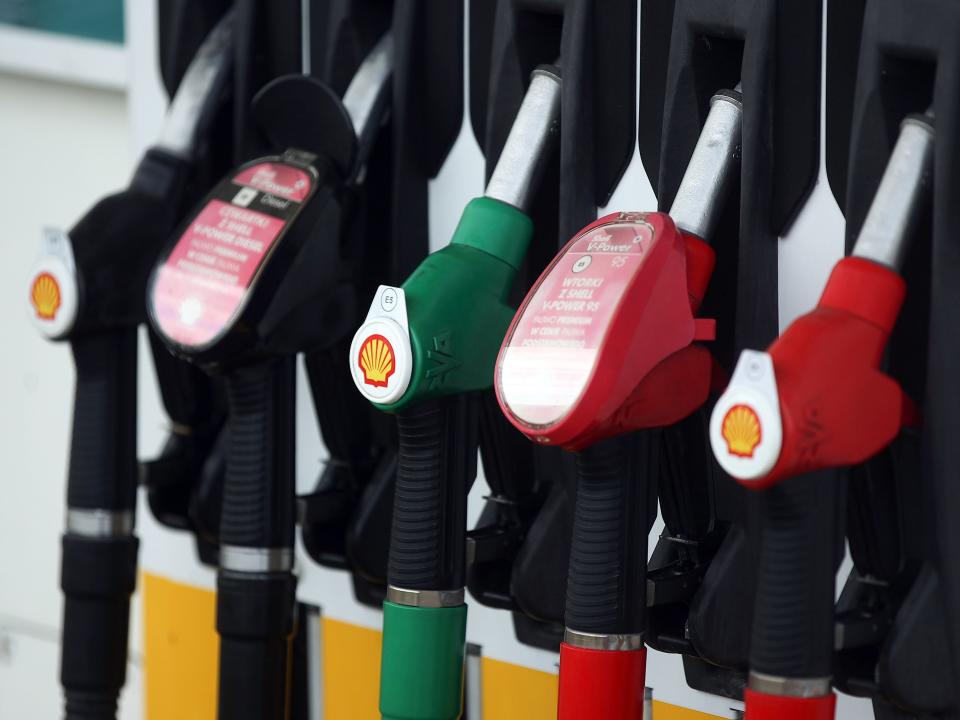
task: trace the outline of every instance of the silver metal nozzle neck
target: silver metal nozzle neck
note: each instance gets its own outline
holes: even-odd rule
[[[669,213],[679,229],[705,240],[709,240],[723,207],[724,201],[735,178],[734,169],[739,165],[741,150],[742,122],[743,108],[738,86],[736,91],[717,93],[711,100],[711,107]]]
[[[235,30],[234,11],[229,11],[208,35],[192,60],[170,104],[162,130],[156,146],[176,156],[189,160],[195,155],[198,130],[201,123],[212,109],[217,97],[231,74],[234,62],[234,40]]]
[[[383,117],[383,106],[388,100],[394,64],[394,44],[392,33],[387,32],[379,41],[365,58],[356,72],[343,96],[343,104],[350,118],[360,146],[368,145],[369,135],[376,132]]]
[[[539,69],[534,72],[528,88],[485,192],[485,196],[504,202],[522,210],[526,208],[531,199],[551,150],[559,117],[561,89],[561,79],[555,74],[543,69]]]
[[[935,136],[932,113],[928,112],[925,116],[910,116],[902,123],[900,133],[853,250],[853,256],[868,259],[897,271],[901,268],[910,238],[929,192],[933,168],[933,152]]]

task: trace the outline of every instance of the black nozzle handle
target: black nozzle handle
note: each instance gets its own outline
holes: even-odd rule
[[[71,344],[76,370],[74,409],[67,484],[67,509],[132,513],[135,505],[136,492],[137,328],[126,328],[119,330],[82,336],[73,340]]]
[[[632,437],[628,435],[602,441],[579,453],[577,457],[577,485],[572,543],[569,563],[564,623],[568,631],[566,640],[570,642],[571,632],[595,635],[641,637],[645,627],[646,599],[646,542],[648,526],[647,492],[632,460]]]
[[[236,369],[226,379],[229,410],[229,442],[222,514],[221,542],[224,546],[253,549],[291,549],[293,545],[294,521],[294,394],[295,390],[294,357],[286,357],[265,363]]]
[[[834,640],[834,589],[838,555],[838,511],[840,484],[833,471],[822,471],[789,479],[762,492],[761,541],[750,655],[751,686],[768,694],[791,694],[789,688],[801,680],[811,685],[803,691],[812,696],[829,694]],[[779,681],[785,692],[779,692],[775,686]]]
[[[221,522],[220,559],[217,586],[217,629],[221,637],[218,716],[224,720],[285,719],[288,700],[287,665],[294,610],[296,580],[292,572],[294,528],[294,429],[295,357],[286,357],[234,370],[227,378],[230,433]]]
[[[453,396],[428,401],[398,413],[399,456],[388,565],[388,583],[392,588],[417,591],[461,590],[465,584],[466,523],[466,501],[468,490],[475,476],[478,442],[477,413],[473,411],[474,397]]]
[[[137,541],[133,534],[137,476],[136,457],[136,400],[137,328],[126,329],[78,337],[71,344],[76,367],[76,390],[67,486],[67,522],[62,544],[61,586],[64,596],[63,635],[61,653],[61,677],[65,698],[66,720],[111,720],[115,717],[118,695],[125,681],[128,639],[129,599],[136,582]]]

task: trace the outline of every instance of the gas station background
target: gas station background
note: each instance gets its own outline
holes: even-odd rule
[[[28,322],[24,290],[44,226],[67,228],[98,198],[126,184],[135,160],[157,134],[166,102],[158,74],[153,2],[125,0],[125,45],[0,26],[0,206],[3,216],[5,261],[0,264],[0,300],[7,338],[0,359],[0,431],[4,440],[5,499],[0,509],[0,718],[56,717],[61,703],[57,672],[61,596],[57,589],[73,376],[68,345],[45,342]],[[159,527],[142,503],[137,518],[142,570],[131,633],[130,669],[122,700],[122,719],[210,718],[215,700],[216,638],[213,627],[214,571],[197,563],[191,537]],[[355,603],[347,574],[317,566],[299,553],[300,599],[321,607],[321,620],[310,625],[317,662],[315,700],[326,720],[375,717],[380,613]],[[508,613],[471,603],[467,640],[480,646],[482,657],[467,673],[479,673],[481,691],[467,703],[481,703],[484,718],[545,720],[554,716],[557,655],[517,643]],[[827,185],[821,152],[820,181],[790,232],[780,243],[780,327],[814,305],[831,267],[842,255],[843,217]],[[482,192],[482,156],[470,130],[467,106],[461,134],[430,192],[431,247],[435,249],[451,235],[464,203]],[[684,684],[680,657],[651,652],[646,683],[654,690],[656,720],[733,716],[730,701],[691,690]],[[150,457],[159,450],[166,424],[144,340],[141,336],[139,457]],[[325,456],[302,370],[297,413],[297,475],[305,489],[314,481]],[[607,210],[655,206],[655,200],[637,153]],[[848,720],[873,717],[867,702],[839,695],[838,717]],[[481,476],[471,494],[469,524],[475,523],[487,490]]]

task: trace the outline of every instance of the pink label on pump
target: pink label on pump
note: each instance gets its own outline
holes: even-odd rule
[[[232,181],[221,184],[198,215],[191,222],[157,272],[151,295],[155,318],[160,328],[169,339],[186,346],[202,346],[212,341],[233,321],[266,256],[298,209],[296,202],[279,198],[276,191],[267,194],[258,192],[255,185],[241,184],[241,178],[255,178],[259,169],[266,168],[273,172],[278,168],[302,175],[307,181],[304,197],[308,196],[311,188],[310,175],[298,169],[273,163],[261,163],[245,170]]]
[[[640,217],[634,222],[618,221],[595,227],[572,241],[537,287],[527,303],[501,355],[497,379],[502,399],[519,420],[533,427],[548,427],[565,417],[581,396],[590,378],[613,316],[622,301],[626,288],[645,261],[654,242],[654,228]]]

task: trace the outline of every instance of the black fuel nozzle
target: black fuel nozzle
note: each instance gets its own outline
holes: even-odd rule
[[[64,604],[61,679],[65,696],[65,717],[69,720],[112,719],[125,678],[130,595],[135,587],[138,542],[133,533],[137,483],[136,443],[137,328],[144,318],[143,293],[149,268],[167,233],[178,220],[184,191],[199,142],[220,99],[232,66],[233,20],[227,14],[200,48],[173,102],[161,141],[146,153],[126,190],[100,201],[69,233],[49,232],[31,282],[29,297],[36,326],[49,339],[70,341],[76,368],[76,391],[67,483],[67,512],[61,576]]]
[[[170,351],[225,380],[229,412],[228,443],[221,518],[216,625],[221,638],[218,717],[234,720],[285,717],[288,704],[287,657],[293,625],[296,579],[292,571],[295,521],[294,433],[296,354],[324,346],[330,333],[341,332],[330,307],[340,270],[338,262],[345,187],[359,173],[385,108],[392,63],[389,36],[373,49],[357,72],[368,91],[361,102],[349,91],[343,100],[320,82],[301,76],[280,78],[267,85],[255,100],[254,113],[274,143],[296,143],[280,154],[254,160],[235,169],[213,189],[161,254],[147,288],[148,317],[153,330]]]
[[[342,215],[338,234],[331,228],[330,238],[339,237],[340,245],[335,261],[339,272],[335,291],[330,292],[322,318],[327,330],[323,345],[306,354],[304,360],[319,427],[329,455],[313,489],[298,498],[298,516],[305,549],[314,561],[330,567],[351,568],[355,554],[348,549],[348,537],[356,508],[371,482],[389,482],[386,476],[394,466],[395,443],[381,418],[353,391],[347,357],[352,330],[360,320],[361,298],[374,289],[370,284],[368,261],[377,255],[386,256],[391,252],[388,236],[365,211],[368,204],[368,161],[389,110],[386,80],[390,77],[393,48],[392,35],[384,35],[346,88],[342,105],[351,124],[343,127],[342,140],[330,144],[344,180],[341,196]],[[366,573],[353,575],[359,599],[379,606],[384,592],[382,578],[368,578],[370,564],[360,559]],[[279,103],[289,90],[278,86],[274,98],[264,98],[271,106]],[[385,566],[388,527],[381,528],[383,562],[373,564]],[[363,553],[374,552],[368,546]],[[381,498],[383,493],[370,492]]]

